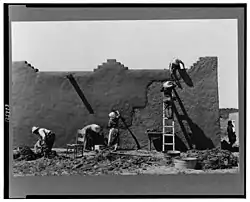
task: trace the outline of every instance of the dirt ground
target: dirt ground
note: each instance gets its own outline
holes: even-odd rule
[[[13,176],[48,176],[77,175],[138,175],[147,174],[154,175],[177,174],[205,174],[212,173],[210,174],[220,173],[218,174],[227,173],[239,173],[239,166],[231,166],[230,168],[220,169],[176,169],[172,158],[167,155],[160,152],[143,150],[122,150],[115,152],[109,151],[96,153],[95,151],[84,152],[84,155],[74,159],[72,153],[66,156],[66,149],[54,149],[57,153],[58,156],[50,159],[42,158],[44,157],[38,159],[29,161],[14,159],[13,162]],[[238,159],[240,155],[237,153],[231,153],[230,155]],[[182,153],[181,156],[186,156],[186,153]]]

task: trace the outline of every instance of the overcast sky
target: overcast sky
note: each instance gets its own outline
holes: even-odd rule
[[[108,59],[115,59],[122,63],[130,69],[160,69],[167,68],[170,60],[174,57],[178,57],[183,60],[187,67],[196,62],[199,57],[208,56],[217,56],[218,60],[219,104],[221,108],[238,108],[238,67],[237,20],[232,19],[228,20],[218,20],[156,20],[134,21],[79,21],[75,22],[71,21],[65,22],[16,22],[12,23],[12,61],[21,61],[26,60],[41,71],[90,71],[97,67]]]

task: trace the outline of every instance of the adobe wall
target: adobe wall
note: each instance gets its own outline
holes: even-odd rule
[[[68,143],[73,143],[75,139],[75,133],[77,129],[91,123],[96,123],[102,126],[107,136],[107,130],[108,114],[112,108],[119,109],[139,141],[142,146],[146,146],[148,140],[145,134],[146,128],[155,128],[162,132],[162,106],[160,90],[161,82],[169,79],[170,77],[168,70],[131,70],[115,60],[108,60],[92,72],[71,72],[76,80],[94,111],[95,115],[90,115],[72,86],[66,76],[67,72],[40,72],[30,67],[30,65],[24,62],[14,62],[12,70],[12,98],[13,106],[12,110],[13,140],[13,145],[16,146],[24,145],[33,146],[36,140],[31,134],[30,130],[33,125],[44,127],[55,131],[57,138],[55,144],[56,147],[64,147]],[[207,57],[199,59],[187,73],[188,77],[183,80],[180,84],[182,89],[178,88],[176,94],[180,99],[176,104],[176,114],[180,113],[181,116],[177,116],[177,135],[182,148],[188,147],[188,139],[192,139],[192,144],[196,144],[198,148],[202,149],[220,145],[219,105],[218,98],[217,67],[217,57]],[[136,145],[133,140],[126,130],[122,130],[121,141],[123,148],[132,148]]]

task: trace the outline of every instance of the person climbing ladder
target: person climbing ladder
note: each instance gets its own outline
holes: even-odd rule
[[[161,92],[163,92],[164,96],[163,100],[165,108],[164,109],[165,117],[169,118],[167,119],[172,119],[173,117],[173,109],[172,111],[173,103],[173,98],[172,94],[173,90],[176,86],[173,82],[169,81],[168,81],[164,83],[163,84],[163,88],[162,86]]]

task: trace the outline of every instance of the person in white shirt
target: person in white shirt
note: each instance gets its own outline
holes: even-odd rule
[[[109,146],[114,145],[114,151],[116,151],[118,149],[120,140],[119,135],[120,135],[119,130],[119,124],[120,114],[118,110],[113,110],[109,113],[109,117],[108,128],[110,129],[109,133],[108,142],[108,147],[111,147]],[[113,141],[110,140],[114,139],[113,140]]]
[[[41,128],[36,126],[33,126],[32,129],[32,134],[36,135],[39,138],[34,147],[34,149],[36,153],[40,151],[39,150],[45,155],[51,152],[53,145],[55,141],[55,133],[52,132],[52,131],[45,128]]]

